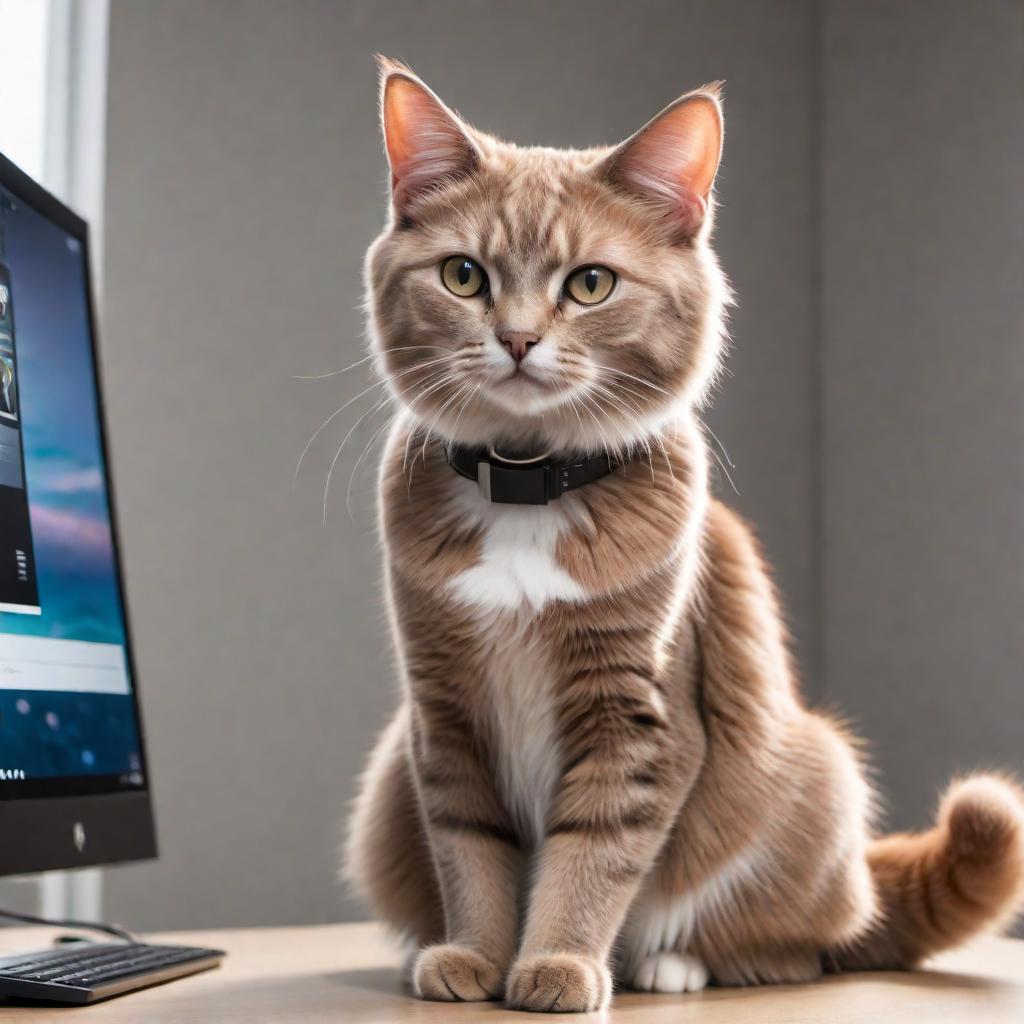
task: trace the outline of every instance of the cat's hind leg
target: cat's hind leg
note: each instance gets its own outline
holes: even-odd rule
[[[343,856],[342,875],[379,918],[421,947],[444,940],[445,925],[440,891],[423,823],[406,750],[408,731],[408,708],[402,705],[382,735],[362,776],[350,820]]]
[[[762,947],[752,947],[724,956],[714,958],[709,967],[715,984],[723,986],[738,986],[807,983],[818,979],[823,973],[821,951],[818,944],[766,945]]]
[[[664,993],[698,992],[707,985],[709,978],[708,970],[700,958],[689,953],[673,950],[662,950],[644,958],[625,981],[633,990]]]

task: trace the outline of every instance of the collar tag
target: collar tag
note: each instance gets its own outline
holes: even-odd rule
[[[477,462],[477,481],[480,492],[485,499],[493,503],[513,504],[547,505],[550,492],[550,453],[527,459],[512,459],[499,455],[492,446],[487,456]]]

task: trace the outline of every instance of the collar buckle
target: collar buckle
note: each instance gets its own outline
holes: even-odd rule
[[[550,491],[550,451],[525,459],[513,458],[502,455],[490,444],[486,457],[477,461],[477,482],[480,493],[487,501],[502,504],[521,504],[544,505],[548,503]]]

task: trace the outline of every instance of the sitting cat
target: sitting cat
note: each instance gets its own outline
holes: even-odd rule
[[[696,415],[719,366],[729,291],[710,244],[723,126],[719,90],[712,85],[683,96],[618,147],[579,151],[516,147],[468,127],[404,66],[382,60],[382,116],[393,191],[389,224],[368,251],[366,275],[373,349],[402,412],[392,430],[380,472],[380,511],[389,602],[404,698],[370,759],[351,822],[345,871],[377,914],[417,943],[411,978],[419,996],[442,1000],[499,999],[526,1010],[590,1011],[607,1005],[614,980],[641,990],[682,992],[705,986],[808,981],[827,969],[906,968],[1012,916],[1021,901],[1024,858],[1022,793],[1010,779],[975,775],[951,787],[930,832],[872,839],[872,797],[856,742],[838,722],[805,706],[797,690],[773,585],[748,526],[708,493],[708,455]]]

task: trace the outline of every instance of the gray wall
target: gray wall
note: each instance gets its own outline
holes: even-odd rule
[[[952,772],[982,764],[1024,770],[1024,633],[1020,619],[1024,602],[1024,220],[1024,5],[1014,0],[882,3],[830,3],[824,36],[822,444],[823,496],[824,661],[828,700],[852,715],[868,738],[892,808],[889,822],[900,827],[924,823],[933,806],[937,788]]]
[[[393,700],[394,686],[379,596],[372,513],[362,496],[373,471],[360,471],[352,519],[344,508],[344,489],[367,434],[360,429],[339,461],[326,529],[320,523],[323,483],[336,446],[358,414],[343,413],[313,447],[294,494],[291,477],[298,453],[316,426],[366,379],[294,382],[289,375],[336,370],[362,355],[359,262],[383,215],[386,177],[375,120],[374,50],[406,59],[472,121],[526,143],[590,144],[621,139],[683,90],[712,78],[728,78],[729,151],[722,178],[721,249],[742,301],[734,319],[735,355],[712,422],[733,456],[740,503],[755,518],[779,568],[798,632],[810,655],[814,632],[811,273],[815,239],[812,170],[814,24],[805,3],[686,2],[587,5],[527,3],[136,2],[113,2],[111,16],[104,348],[112,434],[162,847],[162,861],[108,873],[109,913],[144,927],[330,920],[351,912],[334,882],[337,824],[366,751]]]

